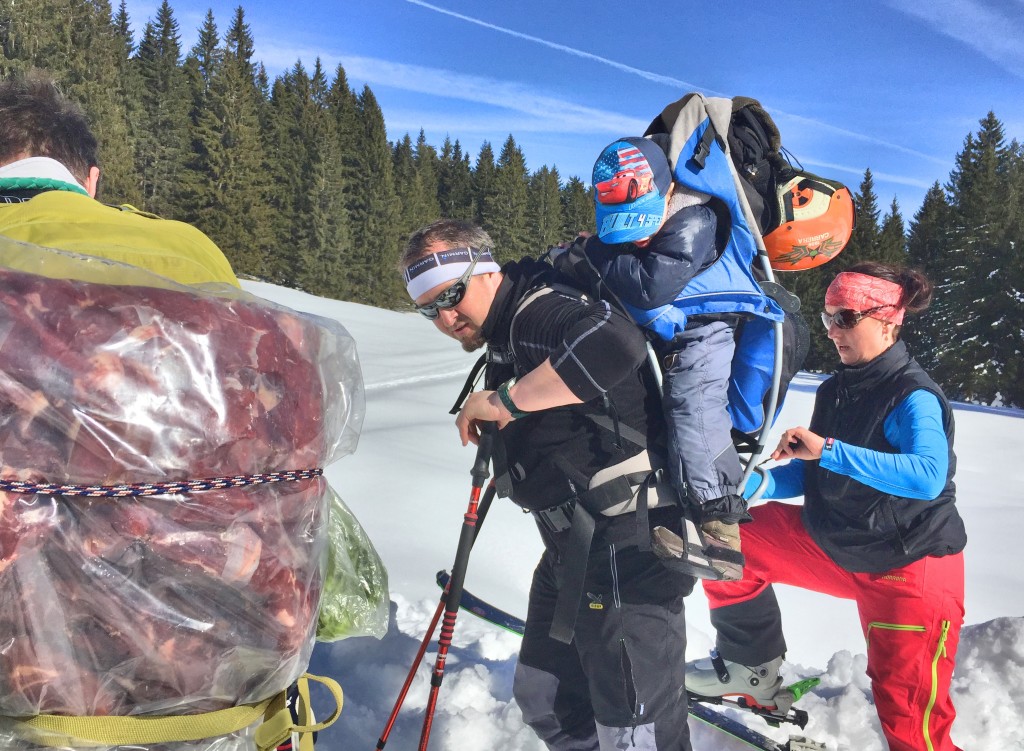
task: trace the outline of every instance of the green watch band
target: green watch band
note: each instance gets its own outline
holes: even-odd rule
[[[519,419],[530,413],[521,410],[516,406],[510,395],[509,390],[516,381],[515,377],[501,384],[498,388],[496,392],[500,401],[511,414],[513,419]]]

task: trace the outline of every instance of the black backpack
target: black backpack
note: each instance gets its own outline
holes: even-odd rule
[[[693,158],[701,167],[700,154],[680,153],[677,124],[684,112],[696,109],[710,114],[714,125],[705,132],[705,142],[700,145],[709,150],[712,142],[717,141],[729,154],[753,220],[773,269],[783,271],[795,271],[814,267],[830,260],[844,248],[855,225],[855,209],[851,193],[843,183],[807,172],[783,146],[780,131],[771,117],[758,100],[741,96],[730,99],[707,98],[692,92],[670,104],[650,123],[645,135],[671,137],[677,141],[667,149],[674,173],[678,168],[678,162]],[[727,117],[729,126],[722,127]]]

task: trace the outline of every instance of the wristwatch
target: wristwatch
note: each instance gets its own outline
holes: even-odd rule
[[[501,402],[510,413],[513,419],[519,419],[529,414],[529,413],[518,408],[512,399],[509,392],[510,388],[515,384],[516,378],[511,378],[499,386],[496,391],[498,397]]]

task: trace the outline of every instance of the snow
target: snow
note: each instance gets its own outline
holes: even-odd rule
[[[335,676],[346,693],[341,719],[320,735],[319,749],[373,748],[380,736],[438,602],[435,571],[451,567],[469,496],[473,449],[461,447],[449,411],[476,356],[464,353],[416,313],[400,313],[319,298],[259,282],[244,282],[247,290],[295,309],[338,319],[356,339],[366,387],[366,419],[357,452],[326,469],[329,479],[366,528],[389,570],[393,619],[383,640],[365,637],[316,646],[310,672]],[[1024,509],[1017,492],[1024,484],[1024,412],[956,404],[957,502],[971,539],[966,550],[966,614],[952,690],[958,714],[952,737],[960,747],[974,751],[999,751],[1024,747],[1024,575],[1017,535],[1024,535]],[[886,748],[870,694],[862,639],[853,603],[782,586],[777,587],[789,642],[786,682],[821,673],[822,684],[798,703],[811,717],[805,730],[768,728],[760,719],[738,714],[741,720],[779,741],[798,733],[826,743],[831,751],[882,751]],[[432,749],[525,751],[544,748],[522,721],[510,691],[519,639],[463,612],[458,618],[431,734]],[[510,503],[497,500],[481,530],[469,567],[466,588],[509,612],[524,615],[530,578],[541,548],[533,522]],[[418,744],[437,640],[428,649],[388,741],[388,748],[409,749]],[[714,641],[706,602],[699,587],[687,600],[688,660],[704,656]],[[819,377],[800,373],[792,387],[776,430],[808,422]],[[694,751],[747,748],[691,720]]]

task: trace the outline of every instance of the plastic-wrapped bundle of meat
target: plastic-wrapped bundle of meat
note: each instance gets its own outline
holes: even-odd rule
[[[328,556],[328,511],[338,501],[322,476],[301,479],[176,494],[118,498],[0,492],[0,715],[12,718],[36,715],[161,715],[203,712],[262,700],[285,689],[308,666]],[[131,267],[116,267],[117,284],[95,283],[98,262],[35,248],[43,275],[0,265],[0,480],[106,486],[259,475],[322,467],[355,448],[363,410],[362,385],[352,339],[338,323],[286,309],[234,290],[209,292],[178,286]]]

